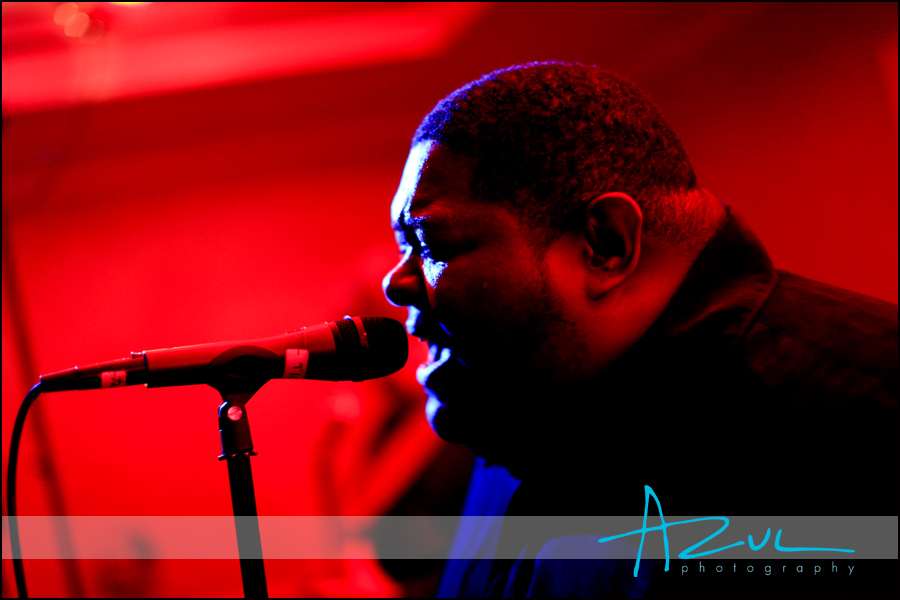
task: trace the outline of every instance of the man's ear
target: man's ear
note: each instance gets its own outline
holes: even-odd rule
[[[615,192],[597,197],[587,205],[585,232],[587,243],[588,264],[587,291],[591,299],[597,299],[625,281],[635,270],[639,259],[641,244],[642,211],[635,201],[627,194]]]

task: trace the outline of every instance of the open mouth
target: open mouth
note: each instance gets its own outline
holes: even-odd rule
[[[451,351],[448,347],[443,346],[433,343],[429,343],[429,352],[426,364],[430,364],[440,360],[444,351]]]
[[[452,350],[448,347],[432,343],[429,346],[429,355],[426,363],[419,366],[417,370],[417,381],[424,387],[428,387],[428,380],[434,372],[446,364],[452,358]]]

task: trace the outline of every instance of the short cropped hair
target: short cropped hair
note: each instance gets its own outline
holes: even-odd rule
[[[535,62],[493,71],[449,94],[423,119],[411,145],[434,139],[455,153],[475,159],[471,191],[481,200],[506,203],[536,228],[549,233],[546,243],[577,221],[577,211],[595,197],[611,191],[630,194],[643,211],[643,232],[657,235],[684,250],[704,245],[713,232],[705,190],[698,188],[694,171],[686,152],[656,106],[630,82],[610,72],[576,63]]]

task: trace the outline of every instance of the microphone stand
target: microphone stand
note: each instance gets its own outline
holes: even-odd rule
[[[224,400],[218,409],[218,416],[222,453],[218,458],[227,462],[228,472],[237,539],[244,596],[248,598],[268,598],[267,588],[261,544],[261,539],[249,456],[258,455],[253,447],[245,404],[266,381],[258,385],[252,384],[249,392],[246,385],[240,386],[227,385],[215,386]]]

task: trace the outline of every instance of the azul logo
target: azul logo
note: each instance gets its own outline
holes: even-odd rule
[[[702,518],[666,523],[659,499],[651,487],[645,485],[645,505],[643,517],[643,525],[641,529],[613,536],[601,538],[597,541],[601,543],[628,536],[640,534],[641,540],[634,570],[634,577],[638,575],[645,535],[649,532],[662,530],[666,557],[665,571],[669,571],[669,546],[667,528],[677,525],[714,520],[722,521],[723,525],[718,531],[690,547],[679,553],[678,558],[683,559],[697,558],[719,552],[734,547],[744,545],[745,541],[739,541],[729,545],[707,551],[691,553],[720,534],[729,526],[729,519],[723,516]],[[798,547],[782,547],[781,542],[782,529],[778,529],[774,544],[776,550],[783,552],[818,551],[852,553],[856,551],[849,549]],[[653,527],[647,527],[649,500],[651,495],[657,506],[661,524]],[[772,530],[768,527],[765,536],[759,545],[754,544],[752,535],[748,535],[747,543],[752,551],[757,551],[764,547],[770,536]]]

